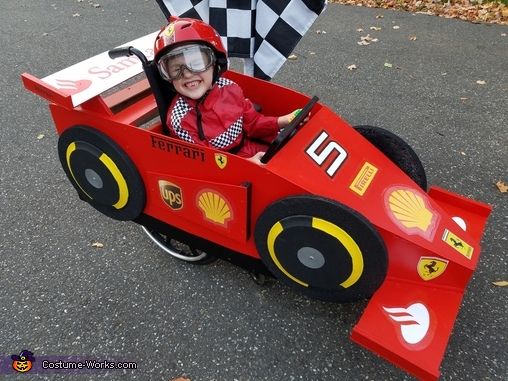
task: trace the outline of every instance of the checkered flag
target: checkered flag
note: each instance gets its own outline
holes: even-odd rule
[[[221,37],[230,57],[252,58],[254,62],[254,76],[259,78],[268,79],[272,78],[281,67],[296,45],[326,6],[326,0],[156,0],[167,19],[172,15],[201,19],[214,27]]]

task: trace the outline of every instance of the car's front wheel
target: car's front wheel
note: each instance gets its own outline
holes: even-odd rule
[[[412,179],[419,187],[425,191],[427,190],[427,179],[425,170],[419,158],[410,145],[401,138],[393,133],[383,128],[366,125],[360,125],[353,128],[358,132],[385,155]]]
[[[255,232],[256,247],[263,262],[278,279],[309,296],[322,300],[348,302],[368,298],[378,289],[386,276],[388,261],[387,251],[380,235],[364,216],[353,210],[333,200],[311,195],[303,195],[290,197],[277,201],[266,208],[256,223]]]

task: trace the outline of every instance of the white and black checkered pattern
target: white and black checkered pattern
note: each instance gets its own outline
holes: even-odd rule
[[[235,142],[238,137],[242,134],[243,128],[243,116],[242,116],[228,128],[225,132],[213,139],[208,142],[217,149],[222,149],[229,146]]]
[[[221,77],[217,80],[217,86],[220,88],[230,85],[232,85],[236,83],[228,79]]]
[[[171,15],[201,19],[214,27],[221,36],[230,57],[254,58],[254,75],[259,78],[268,79],[272,78],[281,67],[296,45],[311,26],[317,17],[324,10],[327,0],[156,0],[167,18]]]
[[[194,141],[188,132],[181,127],[181,122],[182,120],[192,108],[181,96],[176,102],[174,107],[171,113],[171,124],[173,129],[180,139],[194,144]]]

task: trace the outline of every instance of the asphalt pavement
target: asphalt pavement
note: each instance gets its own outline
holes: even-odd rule
[[[0,211],[0,369],[11,356],[25,348],[37,355],[115,357],[137,362],[137,371],[99,371],[81,376],[31,375],[29,379],[103,379],[170,380],[184,374],[192,380],[409,380],[413,378],[350,341],[349,335],[367,302],[340,305],[310,300],[277,283],[261,287],[250,280],[248,273],[222,261],[209,266],[192,266],[165,256],[134,223],[112,221],[78,199],[60,166],[56,149],[57,138],[46,102],[23,89],[19,75],[26,71],[40,78],[157,29],[165,21],[154,1],[129,1],[97,0],[97,9],[91,2],[62,0],[40,1],[23,0],[3,3],[0,15],[0,44],[2,60],[0,80]],[[500,179],[508,183],[508,39],[506,26],[474,24],[419,14],[331,4],[295,49],[296,60],[288,61],[273,81],[316,96],[352,124],[371,124],[389,129],[408,141],[421,158],[431,183],[493,205],[494,209],[486,227],[480,264],[470,283],[441,367],[443,380],[505,380],[507,375],[508,288],[493,285],[493,281],[508,280],[508,195],[500,192],[493,184]],[[378,40],[363,46],[357,43],[367,34]],[[91,247],[95,241],[104,244],[103,248]]]

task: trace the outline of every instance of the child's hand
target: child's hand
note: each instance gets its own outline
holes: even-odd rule
[[[259,165],[266,165],[260,161],[263,156],[264,156],[265,152],[258,152],[253,156],[247,159],[249,161]]]
[[[280,129],[284,128],[292,122],[294,118],[296,118],[301,111],[301,109],[297,109],[292,112],[286,115],[282,116],[278,118],[278,123]],[[307,122],[309,120],[310,114],[311,113],[309,113],[302,122],[302,124]]]

